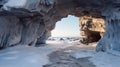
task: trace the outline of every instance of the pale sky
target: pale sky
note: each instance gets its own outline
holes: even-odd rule
[[[52,37],[67,37],[80,36],[80,32],[79,29],[80,31],[79,22],[79,18],[78,18],[74,16],[70,15],[66,18],[64,18],[60,21],[58,21],[55,28],[52,32]]]

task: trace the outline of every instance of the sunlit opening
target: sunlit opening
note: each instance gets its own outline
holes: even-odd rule
[[[80,31],[79,22],[79,18],[71,15],[70,15],[66,18],[64,18],[60,21],[58,21],[55,28],[52,32],[52,37],[76,37],[80,36]]]

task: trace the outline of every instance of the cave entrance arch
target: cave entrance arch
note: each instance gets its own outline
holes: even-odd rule
[[[0,3],[1,4],[0,11],[0,28],[0,47],[7,47],[11,45],[22,44],[26,44],[26,45],[30,44],[34,44],[36,41],[36,39],[41,38],[40,41],[45,41],[50,35],[51,30],[53,30],[55,26],[56,22],[69,15],[74,15],[78,17],[88,16],[89,17],[97,18],[101,18],[105,20],[106,31],[103,37],[99,42],[97,47],[97,51],[102,51],[115,50],[120,51],[120,40],[120,32],[118,28],[120,28],[120,14],[120,5],[119,7],[120,1],[118,0],[79,0],[37,0],[33,1],[25,0],[26,2],[23,4],[17,2],[19,1],[15,1],[15,2],[19,3],[11,6],[11,0],[1,0]],[[4,21],[6,22],[3,22]]]
[[[64,18],[56,23],[57,24],[59,25],[56,25],[55,30],[53,30],[51,35],[53,36],[51,37],[81,37],[79,36],[85,37],[81,39],[80,42],[85,43],[83,44],[88,44],[93,42],[97,42],[102,38],[103,34],[105,31],[105,29],[104,20],[99,18],[94,18],[85,16],[83,17],[76,17],[72,15],[68,15],[68,17]]]

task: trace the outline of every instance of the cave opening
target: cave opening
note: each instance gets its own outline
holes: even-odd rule
[[[61,20],[57,22],[54,30],[52,30],[51,36],[54,37],[80,37],[80,31],[79,22],[79,18],[75,16],[71,15],[68,15],[66,18],[62,18]]]
[[[52,30],[51,37],[82,37],[82,39],[80,39],[80,42],[84,44],[90,44],[88,43],[98,42],[103,36],[105,31],[105,27],[104,20],[101,18],[96,18],[88,16],[81,17],[73,15],[68,15],[68,17],[64,18],[62,18],[62,20],[56,22],[55,28],[56,29]]]

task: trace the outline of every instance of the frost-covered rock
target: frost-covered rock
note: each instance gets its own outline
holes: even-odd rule
[[[24,45],[25,44],[25,45],[32,44],[32,43],[35,44],[35,43],[32,42],[35,41],[38,38],[43,35],[44,32],[45,30],[45,25],[43,24],[43,22],[41,22],[41,19],[40,19],[41,17],[36,17],[32,19],[28,18],[28,19],[25,19],[23,20],[23,25],[24,27],[23,27],[22,38],[21,38],[21,41],[20,44]],[[30,20],[29,19],[30,19]]]
[[[80,32],[82,36],[84,36],[86,37],[82,39],[81,42],[85,44],[88,44],[93,42],[97,42],[102,38],[105,31],[105,27],[104,20],[100,18],[95,18],[84,16],[85,17],[80,17],[80,29],[81,27]]]
[[[20,21],[17,17],[13,16],[1,16],[0,19],[0,47],[3,48],[13,45],[14,45],[20,42],[21,40],[21,38],[22,34],[21,36],[23,27],[22,24],[21,25]],[[14,19],[14,20],[13,21],[13,19]]]
[[[13,8],[19,8],[17,9],[21,8],[26,9],[32,11],[36,11],[40,12],[42,10],[49,11],[49,9],[54,2],[51,0],[34,0],[36,1],[32,0],[6,0],[8,1],[4,4],[3,5],[3,9],[7,10],[11,10]]]
[[[116,7],[116,9],[111,7],[110,9],[109,7],[108,11],[107,9],[105,13],[102,14],[106,16],[106,20],[105,18],[106,22],[105,20],[106,30],[105,35],[103,37],[99,42],[97,47],[96,50],[99,51],[108,51],[113,50],[120,51],[120,40],[119,42],[120,38],[119,40],[120,36],[120,31],[119,30],[120,26],[120,22],[119,24],[120,20],[119,22],[120,18],[120,14],[119,16],[120,13],[118,9]]]
[[[47,39],[48,39],[48,37],[52,36],[50,35],[51,33],[50,32],[52,31],[45,31],[42,36],[41,36],[37,39],[36,46],[39,46],[41,44],[45,44]]]

